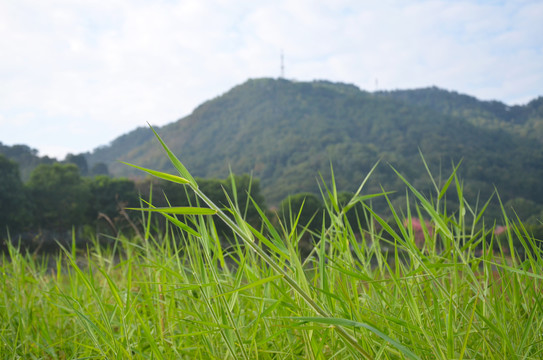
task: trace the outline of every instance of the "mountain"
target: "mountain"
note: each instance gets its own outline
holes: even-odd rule
[[[391,164],[416,186],[422,189],[431,187],[419,150],[424,156],[434,174],[448,175],[454,164],[463,161],[460,171],[466,195],[488,197],[497,186],[503,199],[524,198],[543,205],[543,146],[543,98],[539,98],[526,105],[511,107],[496,101],[489,102],[433,87],[421,89],[369,93],[352,85],[325,81],[299,82],[282,79],[252,79],[201,105],[192,114],[166,126],[155,128],[168,145],[196,177],[227,177],[230,168],[235,173],[250,173],[261,180],[262,191],[269,204],[274,205],[289,194],[305,191],[319,192],[317,181],[320,173],[328,181],[332,162],[338,188],[349,191],[355,191],[370,169],[378,160],[382,161],[368,186],[368,191],[381,191],[381,185],[386,189],[402,189],[402,183],[386,163]],[[97,162],[106,162],[112,174],[126,176],[142,176],[131,168],[114,161],[119,160],[162,171],[174,171],[150,129],[139,128],[86,155],[90,167]]]

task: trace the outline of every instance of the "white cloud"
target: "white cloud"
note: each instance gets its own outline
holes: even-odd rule
[[[286,76],[300,80],[323,79],[353,83],[372,91],[378,78],[379,88],[408,88],[435,85],[488,99],[498,99],[509,103],[524,102],[543,94],[543,21],[543,4],[538,1],[511,2],[423,1],[335,1],[284,0],[276,2],[239,0],[150,1],[111,0],[106,2],[57,0],[45,1],[17,0],[0,2],[0,46],[7,55],[0,58],[0,141],[7,143],[23,142],[44,151],[85,151],[106,143],[119,135],[145,123],[164,124],[189,114],[197,105],[224,92],[250,77],[279,76],[279,51],[285,51]]]

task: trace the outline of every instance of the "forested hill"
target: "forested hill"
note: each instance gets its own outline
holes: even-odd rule
[[[510,106],[498,101],[481,101],[474,97],[440,89],[435,87],[412,90],[399,90],[388,92],[377,92],[376,95],[392,98],[402,101],[409,105],[416,105],[432,109],[446,115],[461,117],[477,126],[489,129],[502,129],[543,142],[543,97],[538,97],[527,104]]]
[[[382,159],[369,190],[380,191],[380,184],[387,189],[401,189],[401,181],[390,172],[389,162],[417,186],[424,188],[430,184],[419,154],[419,148],[434,172],[448,174],[452,164],[463,160],[460,173],[465,183],[465,192],[474,198],[480,190],[483,197],[489,195],[496,184],[503,199],[524,198],[543,204],[543,151],[538,134],[543,130],[543,99],[539,98],[524,106],[509,107],[499,102],[484,102],[469,96],[434,88],[371,93],[360,90],[355,86],[324,81],[298,82],[281,79],[253,79],[235,87],[226,93],[201,105],[189,116],[156,130],[196,177],[226,177],[230,166],[234,173],[251,173],[261,180],[262,191],[271,206],[289,194],[304,191],[318,192],[317,178],[321,172],[328,179],[331,161],[339,189],[354,191],[377,160]],[[159,170],[174,171],[150,130],[140,128],[86,155],[90,166],[95,162],[105,161],[114,175],[135,175],[132,169],[115,161],[120,160]]]

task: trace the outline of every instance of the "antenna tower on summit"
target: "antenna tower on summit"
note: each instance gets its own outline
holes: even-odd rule
[[[281,50],[281,56],[280,60],[281,58],[280,67],[280,78],[284,78],[284,59],[283,50]]]

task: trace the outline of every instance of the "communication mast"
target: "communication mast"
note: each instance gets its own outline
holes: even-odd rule
[[[281,50],[280,65],[280,78],[284,78],[284,57],[283,50]]]

